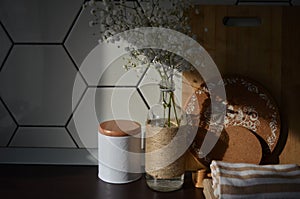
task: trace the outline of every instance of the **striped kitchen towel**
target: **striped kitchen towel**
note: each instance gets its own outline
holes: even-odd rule
[[[203,193],[205,197],[205,199],[216,199],[215,194],[214,196],[214,191],[212,187],[212,179],[208,178],[207,178],[203,180]]]
[[[262,198],[268,199],[271,198],[286,199],[290,198],[296,199],[300,199],[300,170],[299,166],[295,164],[277,165],[259,165],[240,163],[228,163],[220,161],[212,161],[210,166],[212,175],[213,187],[215,198],[226,199],[247,198],[251,199],[253,198],[257,199]]]

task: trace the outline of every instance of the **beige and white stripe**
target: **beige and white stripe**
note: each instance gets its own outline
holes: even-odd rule
[[[208,178],[207,178],[203,180],[203,193],[205,197],[205,199],[216,199],[216,197],[214,195],[214,191],[212,187],[212,179]]]
[[[275,165],[259,165],[239,163],[228,163],[220,161],[212,161],[210,166],[212,174],[213,187],[216,198],[232,199],[237,198],[256,198],[254,199],[263,198],[294,198],[300,199],[300,170],[299,166],[295,164]]]

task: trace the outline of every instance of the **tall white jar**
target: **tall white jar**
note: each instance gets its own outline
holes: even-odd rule
[[[141,165],[141,141],[140,137],[141,131],[141,125],[136,122],[128,120],[111,120],[103,122],[99,125],[98,140],[98,177],[105,182],[117,184],[128,183],[136,180],[140,178],[142,173]]]

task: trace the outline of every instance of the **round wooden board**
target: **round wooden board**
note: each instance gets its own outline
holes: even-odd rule
[[[227,110],[224,121],[224,127],[239,126],[247,128],[256,134],[261,144],[263,152],[263,158],[268,158],[268,157],[274,149],[278,141],[280,134],[280,116],[279,111],[275,102],[273,99],[263,87],[257,83],[245,77],[235,75],[226,77],[223,79],[225,87],[227,98],[225,102]],[[189,99],[185,107],[189,114],[200,117],[199,127],[207,130],[210,120],[210,107],[211,109],[210,96],[208,90],[204,83]],[[192,153],[197,156],[195,152],[201,148],[195,148],[194,151],[192,146]]]

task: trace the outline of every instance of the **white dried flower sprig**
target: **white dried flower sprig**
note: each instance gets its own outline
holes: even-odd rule
[[[91,6],[91,14],[93,15],[93,19],[89,24],[94,27],[98,27],[98,31],[94,34],[99,36],[99,40],[102,41],[114,42],[120,38],[114,37],[114,40],[106,40],[119,33],[132,29],[143,27],[161,27],[175,30],[187,35],[192,36],[191,28],[189,22],[189,18],[184,14],[193,6],[189,0],[130,0],[132,1],[120,0],[116,1],[112,0],[107,0],[99,1],[91,0],[84,5],[86,6]],[[123,67],[128,70],[137,66],[137,63],[155,63],[160,65],[160,67],[166,67],[160,70],[163,71],[169,71],[169,67],[178,71],[191,70],[192,67],[189,67],[189,63],[177,55],[166,50],[154,49],[149,48],[147,49],[141,49],[137,50],[129,46],[125,49],[130,53],[131,57]],[[165,42],[172,41],[172,38],[166,38]],[[168,76],[167,74],[163,74],[164,76]],[[137,41],[136,37],[134,40]]]

